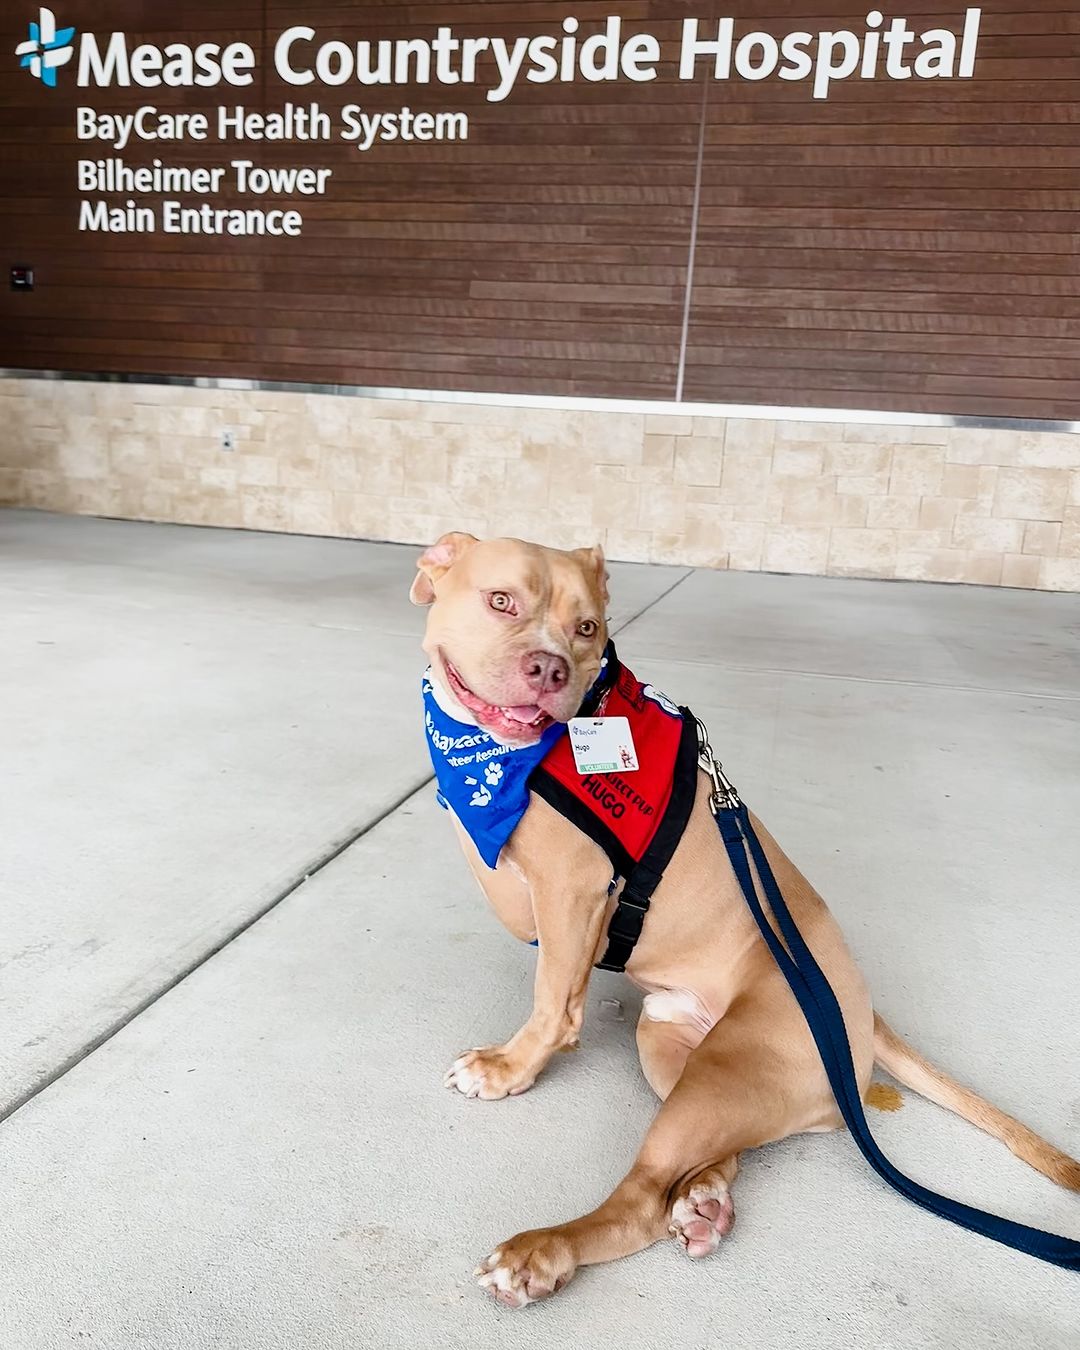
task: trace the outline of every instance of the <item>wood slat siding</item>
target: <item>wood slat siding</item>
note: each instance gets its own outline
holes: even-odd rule
[[[728,81],[679,82],[671,60],[652,84],[520,84],[507,102],[488,103],[485,86],[291,88],[272,75],[270,43],[290,23],[310,23],[322,40],[422,36],[447,23],[461,36],[555,33],[568,13],[582,19],[582,37],[619,12],[626,31],[652,31],[674,55],[683,17],[736,16],[738,32],[863,27],[870,0],[779,0],[549,3],[307,4],[299,0],[179,0],[63,0],[57,19],[101,35],[122,28],[136,41],[248,41],[259,63],[250,89],[79,90],[62,70],[56,90],[43,90],[9,57],[0,62],[0,263],[33,262],[38,286],[31,296],[0,289],[0,364],[28,368],[224,376],[444,389],[671,399],[677,392],[699,148],[702,173],[683,377],[685,399],[1034,417],[1080,418],[1080,16],[1074,0],[986,0],[975,80],[839,81],[822,102],[805,83]],[[310,164],[335,170],[326,197],[300,197],[301,239],[78,233],[75,159],[119,156],[135,167],[159,155],[166,163],[218,165],[237,157],[268,165]],[[332,116],[348,101],[376,110],[467,111],[468,142],[378,145],[365,155],[343,142],[137,144],[120,152],[74,138],[74,106],[122,112],[150,102],[163,109],[211,109],[224,102],[270,111],[287,102],[318,101]],[[886,13],[958,32],[964,0],[909,0]],[[1,21],[5,52],[23,38],[28,12],[14,5]],[[223,194],[213,205],[265,203]]]

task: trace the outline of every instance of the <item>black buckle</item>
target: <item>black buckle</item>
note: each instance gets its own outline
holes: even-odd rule
[[[622,973],[642,932],[646,915],[650,907],[649,898],[635,896],[624,891],[620,897],[608,927],[608,944],[604,956],[597,964],[597,968]]]

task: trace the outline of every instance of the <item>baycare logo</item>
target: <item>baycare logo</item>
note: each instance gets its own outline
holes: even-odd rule
[[[73,26],[58,30],[54,13],[51,9],[41,7],[37,21],[29,23],[28,39],[17,46],[15,50],[20,59],[20,67],[28,69],[31,75],[48,87],[55,87],[57,82],[57,69],[71,60],[74,50],[72,43],[76,30]]]

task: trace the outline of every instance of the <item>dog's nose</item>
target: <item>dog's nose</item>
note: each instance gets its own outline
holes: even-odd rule
[[[566,686],[569,676],[569,665],[564,658],[554,653],[538,650],[526,654],[522,663],[523,674],[532,689],[539,694],[546,694],[558,692]]]

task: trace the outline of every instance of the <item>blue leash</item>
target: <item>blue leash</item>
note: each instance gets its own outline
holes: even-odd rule
[[[908,1178],[885,1157],[873,1138],[864,1113],[841,1008],[832,989],[793,920],[744,805],[712,755],[705,729],[701,726],[702,754],[713,782],[712,808],[734,871],[748,905],[771,952],[796,997],[814,1039],[843,1119],[865,1158],[887,1183],[918,1205],[969,1230],[1047,1262],[1080,1272],[1080,1242],[991,1214],[939,1194]],[[747,849],[784,941],[772,929],[756,890]]]

